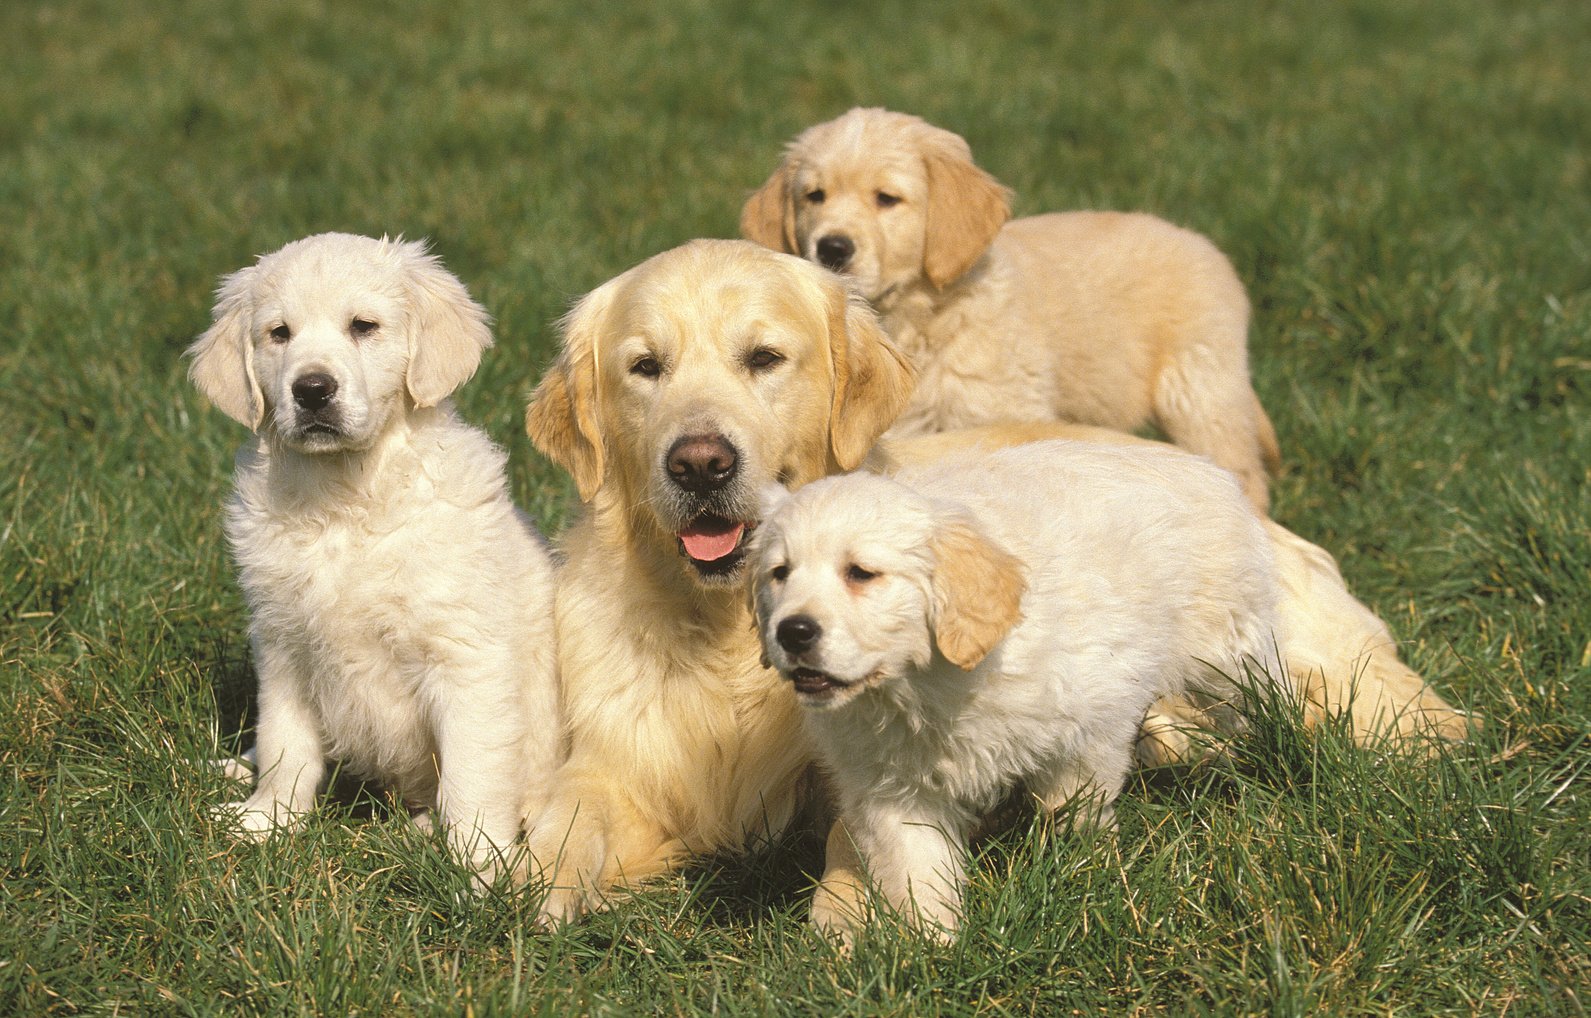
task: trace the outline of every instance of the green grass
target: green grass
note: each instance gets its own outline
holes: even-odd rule
[[[1297,3],[682,3],[626,6],[506,2],[40,3],[0,4],[0,834],[0,1013],[1187,1014],[1583,1015],[1591,992],[1591,751],[1591,88],[1591,7],[1578,0]],[[1339,556],[1352,587],[1389,619],[1416,668],[1490,720],[1476,744],[1429,763],[1378,759],[1267,713],[1227,764],[1134,779],[1120,807],[1120,834],[1094,841],[1027,819],[981,847],[966,936],[948,949],[878,934],[841,959],[804,930],[805,898],[819,846],[799,835],[754,859],[709,860],[619,908],[555,935],[535,932],[525,900],[469,897],[465,880],[380,797],[334,804],[300,836],[262,846],[231,844],[206,815],[230,790],[199,763],[244,722],[252,686],[244,621],[217,519],[239,430],[190,391],[177,355],[205,325],[215,278],[298,236],[327,229],[426,236],[496,317],[498,344],[458,402],[511,453],[514,495],[553,531],[570,515],[571,486],[522,436],[523,400],[555,346],[552,324],[571,298],[654,252],[696,236],[732,235],[739,206],[795,131],[861,102],[908,110],[967,135],[981,163],[1017,190],[1019,212],[1082,207],[1146,208],[1209,234],[1232,256],[1255,299],[1254,374],[1285,448],[1275,515]]]

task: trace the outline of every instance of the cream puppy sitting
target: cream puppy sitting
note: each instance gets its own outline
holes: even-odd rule
[[[914,397],[891,431],[893,437],[1007,421],[1066,420],[1131,432],[1152,422],[1174,442],[1236,472],[1257,511],[1268,510],[1268,472],[1280,461],[1274,430],[1250,383],[1247,341],[1250,303],[1228,259],[1208,239],[1149,215],[1108,212],[1059,212],[1010,221],[1009,191],[975,164],[965,139],[913,116],[874,108],[860,108],[810,128],[791,142],[779,167],[743,207],[740,226],[747,239],[818,262],[851,278],[880,314],[883,326],[920,373]]]
[[[294,826],[313,808],[329,760],[394,789],[411,808],[435,809],[454,851],[483,875],[492,875],[546,790],[557,751],[556,677],[552,623],[553,568],[540,537],[507,497],[503,454],[483,433],[459,421],[446,397],[472,374],[491,339],[485,313],[422,244],[326,233],[293,243],[222,280],[210,328],[190,347],[192,380],[215,405],[256,433],[239,455],[225,525],[251,615],[251,637],[259,686],[256,787],[248,799],[220,810],[250,836]]]
[[[873,883],[889,902],[930,933],[957,928],[967,838],[985,815],[1020,784],[1050,810],[1075,800],[1087,818],[1107,820],[1133,760],[1138,725],[1155,698],[1182,693],[1202,701],[1210,715],[1235,727],[1236,676],[1282,674],[1274,658],[1277,588],[1270,541],[1229,474],[1170,447],[1129,447],[1053,441],[947,459],[888,478],[861,473],[814,481],[788,497],[767,517],[755,541],[755,608],[766,655],[797,691],[807,726],[838,796],[841,815]],[[843,933],[867,913],[854,889],[828,886],[814,900],[813,921]]]

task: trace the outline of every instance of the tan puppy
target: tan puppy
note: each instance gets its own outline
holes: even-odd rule
[[[1268,472],[1280,462],[1274,430],[1250,384],[1247,354],[1249,307],[1244,288],[1227,259],[1205,238],[1145,214],[1076,211],[1010,221],[1009,192],[975,164],[964,139],[907,114],[859,108],[805,131],[790,144],[783,163],[743,207],[740,230],[747,239],[818,262],[851,277],[920,374],[915,396],[891,433],[910,434],[1005,421],[1062,419],[1131,432],[1151,422],[1177,443],[1236,472],[1251,503],[1263,514],[1268,509]]]
[[[225,525],[251,615],[251,636],[259,685],[258,780],[250,797],[219,810],[242,833],[259,836],[295,826],[312,810],[330,758],[358,776],[382,781],[416,809],[436,809],[454,850],[486,876],[496,871],[519,834],[525,813],[541,803],[559,751],[552,615],[553,569],[548,548],[508,498],[503,452],[455,415],[447,396],[472,374],[491,339],[485,313],[422,244],[322,233],[293,243],[224,279],[211,327],[190,349],[192,380],[219,408],[255,432],[239,456]]]
[[[587,512],[566,534],[556,610],[569,754],[548,809],[531,823],[530,847],[550,888],[542,914],[554,922],[578,914],[615,882],[632,883],[671,867],[690,854],[737,848],[782,829],[793,814],[810,756],[790,688],[762,665],[742,568],[747,537],[759,519],[759,490],[774,483],[793,487],[857,464],[907,401],[912,371],[841,279],[809,263],[740,241],[698,241],[654,257],[587,295],[565,319],[563,351],[537,389],[527,413],[528,432],[541,450],[573,474]]]

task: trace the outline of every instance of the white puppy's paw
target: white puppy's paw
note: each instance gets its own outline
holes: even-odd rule
[[[302,814],[291,814],[286,808],[285,804],[272,802],[260,803],[252,798],[244,801],[225,803],[213,808],[211,812],[213,819],[227,827],[236,836],[245,840],[262,841],[277,833],[289,830],[300,825],[303,819]]]

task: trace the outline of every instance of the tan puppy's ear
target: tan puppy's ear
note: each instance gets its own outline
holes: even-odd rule
[[[424,241],[398,243],[406,272],[406,286],[412,313],[406,385],[415,406],[422,408],[436,405],[469,379],[478,367],[482,352],[493,344],[488,315],[456,277],[442,267],[439,257],[427,253]]]
[[[940,525],[932,542],[935,564],[931,583],[935,642],[944,657],[965,671],[975,668],[1021,618],[1021,600],[1027,586],[1020,561],[985,538],[972,524],[962,519],[952,519]]]
[[[251,329],[252,303],[250,297],[258,270],[251,266],[224,277],[217,291],[212,326],[188,348],[185,355],[191,358],[189,377],[197,388],[219,409],[252,430],[257,430],[264,415],[264,398],[254,370]]]
[[[942,289],[965,274],[987,250],[1010,215],[1010,191],[974,163],[963,139],[948,132],[940,132],[947,136],[943,143],[931,145],[925,156],[928,186],[924,264],[924,273],[936,288]]]
[[[834,381],[830,426],[830,443],[834,459],[842,470],[852,470],[860,464],[876,441],[904,409],[915,386],[916,371],[880,327],[876,316],[866,302],[836,277],[825,281],[830,296],[829,335]]]
[[[572,475],[582,500],[589,502],[603,484],[606,463],[597,398],[598,344],[615,291],[616,279],[587,295],[559,322],[564,341],[558,358],[541,379],[526,410],[526,431],[537,448]]]
[[[740,228],[743,237],[762,246],[786,253],[799,255],[795,234],[795,222],[793,200],[789,190],[792,167],[787,158],[761,187],[746,200],[741,213]]]

